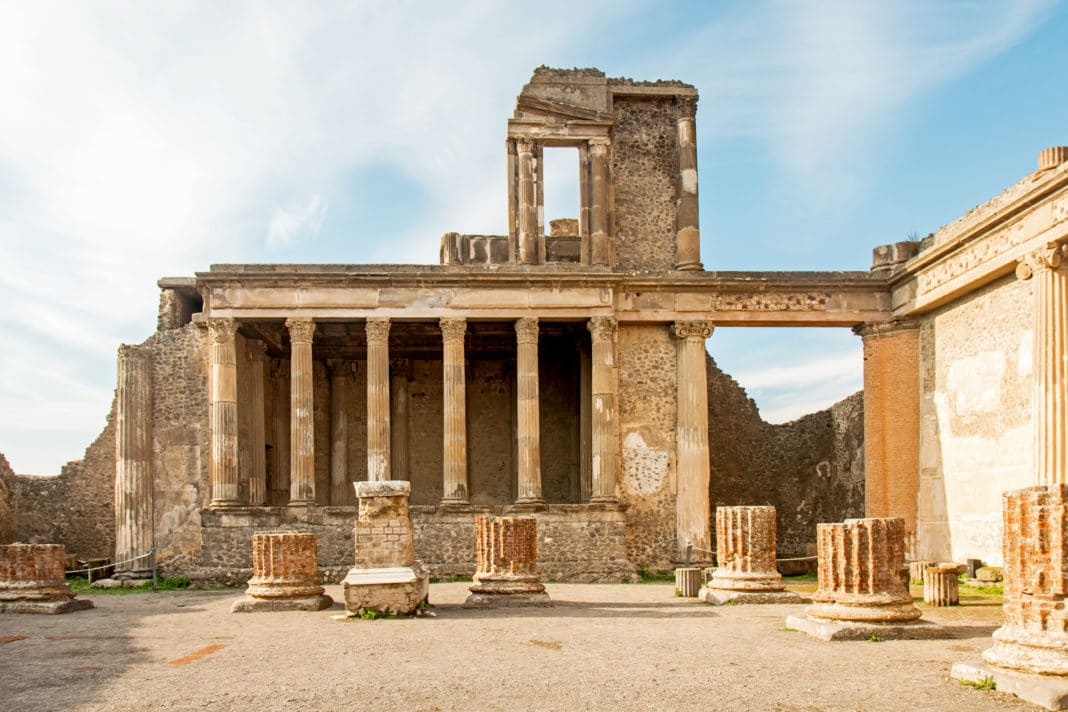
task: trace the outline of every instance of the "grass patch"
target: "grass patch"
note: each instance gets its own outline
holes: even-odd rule
[[[867,637],[867,641],[875,643],[882,642],[883,640],[878,634],[873,632]]]
[[[467,583],[472,582],[472,578],[467,576],[454,576],[450,577],[431,577],[429,580],[430,583]]]
[[[779,629],[780,631],[785,632],[799,632],[798,629],[787,626],[784,626]]]
[[[977,690],[992,691],[997,689],[996,682],[992,677],[988,676],[977,680],[961,680],[960,684]]]
[[[391,619],[395,617],[388,613],[381,612],[368,608],[360,609],[358,616],[353,616],[353,619],[357,617],[361,620],[370,620]]]
[[[637,571],[639,578],[639,583],[674,583],[675,580],[674,573],[670,571],[654,571],[649,569],[647,565],[643,564],[638,564]]]
[[[94,588],[85,577],[72,577],[67,580],[75,594],[109,595],[120,595],[149,594],[158,592],[150,585],[138,587]],[[190,579],[186,577],[172,577],[158,579],[158,591],[181,591],[188,590],[190,585]]]
[[[999,596],[1003,596],[1003,588],[1002,584],[994,584],[982,586],[976,586],[964,584],[961,584],[959,588],[969,593],[973,592],[985,595]]]
[[[818,573],[814,572],[809,572],[811,573],[807,573],[794,576],[784,576],[783,579],[785,582],[798,581],[811,581],[818,580]]]

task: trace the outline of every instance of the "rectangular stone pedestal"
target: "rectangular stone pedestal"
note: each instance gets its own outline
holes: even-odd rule
[[[1037,675],[1022,673],[996,667],[979,662],[958,662],[953,665],[950,674],[953,679],[966,682],[981,683],[988,679],[994,681],[997,691],[1013,694],[1025,701],[1050,710],[1068,710],[1068,679],[1058,676]]]
[[[74,599],[46,601],[29,601],[25,600],[0,602],[0,613],[61,614],[93,608],[94,604],[91,600],[74,598]]]
[[[737,591],[710,588],[706,586],[701,588],[698,594],[700,599],[712,605],[739,604],[800,604],[810,602],[796,593],[788,591],[757,592]]]
[[[364,610],[373,610],[391,615],[407,615],[417,610],[421,603],[427,600],[429,588],[429,572],[420,561],[410,566],[375,568],[352,568],[342,583],[346,611],[351,615],[357,615]]]
[[[892,624],[882,624],[837,622],[817,620],[804,616],[789,615],[786,619],[786,626],[827,641],[883,640],[936,639],[952,637],[945,627],[921,620],[912,623]]]

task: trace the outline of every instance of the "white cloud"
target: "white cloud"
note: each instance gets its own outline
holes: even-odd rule
[[[268,248],[276,248],[287,245],[301,238],[317,236],[320,231],[327,212],[327,206],[319,194],[315,194],[304,203],[291,206],[285,209],[277,207],[268,226],[266,243]]]

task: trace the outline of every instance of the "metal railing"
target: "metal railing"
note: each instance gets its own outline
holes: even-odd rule
[[[71,574],[86,573],[90,583],[93,581],[92,572],[101,570],[112,569],[122,564],[130,563],[148,558],[150,568],[152,575],[152,586],[154,591],[158,591],[158,573],[156,555],[156,549],[153,547],[148,553],[117,562],[113,562],[98,566],[92,566],[80,569],[66,570],[64,574]]]

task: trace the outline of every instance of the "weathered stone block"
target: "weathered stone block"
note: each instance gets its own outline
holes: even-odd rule
[[[483,607],[529,605],[552,605],[549,597],[540,581],[537,571],[537,520],[532,517],[502,517],[478,516],[476,520],[476,542],[478,565],[470,595],[465,603],[465,607]]]
[[[774,506],[738,506],[734,507],[716,507],[716,536],[718,565],[707,586],[698,593],[705,601],[717,605],[728,602],[737,603],[794,603],[802,601],[796,594],[784,591],[781,577],[776,564],[777,535],[776,510]]]
[[[697,597],[702,584],[702,568],[675,568],[675,586],[676,594],[683,597]]]
[[[954,606],[959,604],[958,570],[956,566],[933,566],[926,569],[924,581],[924,600],[926,604],[934,606]]]
[[[984,583],[995,583],[1003,580],[1003,571],[1002,567],[993,567],[985,566],[977,569],[975,573],[975,578]]]
[[[252,540],[253,576],[248,582],[245,598],[235,602],[231,608],[232,612],[295,610],[322,610],[330,607],[333,603],[320,584],[317,563],[317,535],[305,533],[255,533]]]
[[[12,544],[0,546],[0,612],[27,613],[64,613],[93,607],[93,602],[86,599],[76,599],[65,579],[65,550],[62,545]]]

